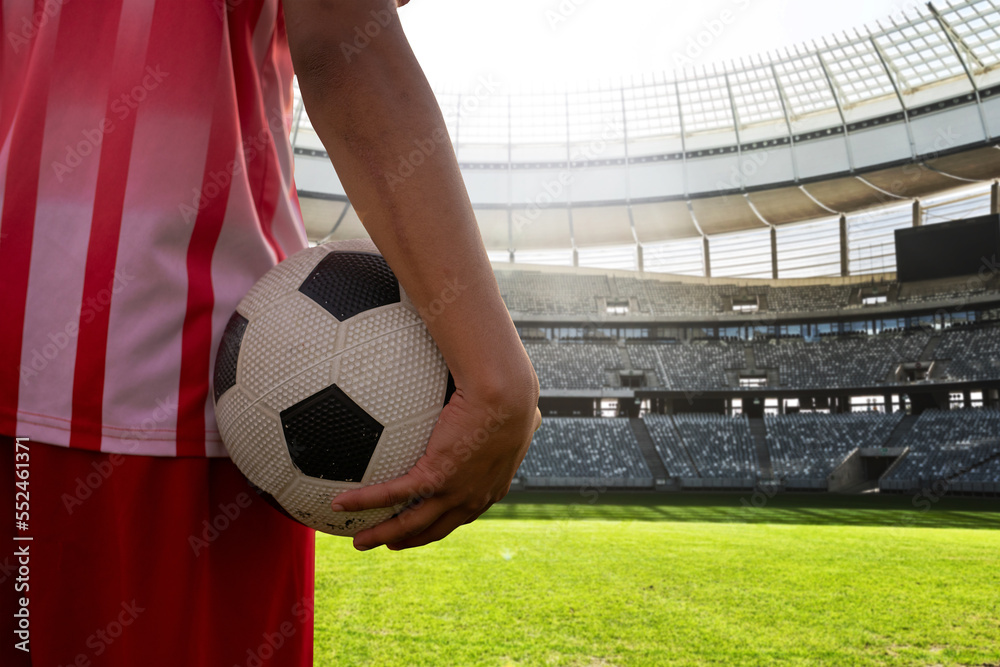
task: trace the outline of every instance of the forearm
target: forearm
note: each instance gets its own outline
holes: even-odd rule
[[[339,20],[315,11],[307,16],[285,7],[290,32],[305,32],[299,21],[309,21],[308,34],[315,36],[292,45],[299,85],[314,128],[330,154],[347,193],[365,227],[424,318],[433,337],[438,342],[456,379],[477,376],[479,383],[504,385],[504,374],[531,369],[498,291],[438,104],[404,37],[394,10],[379,2],[348,0],[354,6],[339,10]],[[389,20],[360,52],[341,46],[354,43],[354,26],[385,18]],[[338,24],[321,25],[327,19]]]
[[[289,42],[304,101],[316,131],[329,152],[348,195],[365,226],[427,324],[454,377],[457,389],[439,416],[423,455],[405,476],[338,494],[333,508],[350,511],[407,505],[409,509],[355,537],[355,547],[362,550],[385,544],[393,548],[409,548],[433,542],[480,515],[505,494],[540,422],[537,379],[499,294],[437,102],[402,33],[395,10],[383,0],[284,0]],[[369,43],[359,50],[352,45],[358,28],[370,35]]]

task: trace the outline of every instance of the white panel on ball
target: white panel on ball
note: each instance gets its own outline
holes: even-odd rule
[[[448,371],[432,339],[422,323],[381,335],[366,343],[343,351],[337,384],[371,415],[384,426],[399,424],[427,411],[443,405]]]
[[[399,469],[411,469],[423,452],[422,443],[427,441],[437,421],[437,411],[432,409],[429,414],[404,423],[387,428],[380,439],[363,483],[371,484],[385,482],[397,477]]]
[[[279,416],[263,407],[253,405],[236,418],[224,437],[224,441],[233,461],[245,476],[264,492],[275,496],[290,484],[296,472],[287,449],[284,444]]]
[[[243,352],[267,363],[240,365],[237,379],[242,388],[250,395],[258,398],[268,393],[280,384],[335,354],[338,347],[337,334],[341,324],[314,301],[300,292],[294,291],[287,294],[251,319],[244,337]]]
[[[276,499],[281,506],[289,509],[289,514],[304,524],[317,530],[337,535],[353,535],[363,529],[377,525],[394,515],[402,506],[370,510],[364,512],[344,513],[333,512],[331,508],[331,499],[351,487],[347,485],[298,475],[292,482]]]

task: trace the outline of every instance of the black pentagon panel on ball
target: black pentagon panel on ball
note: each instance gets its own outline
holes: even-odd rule
[[[249,321],[237,312],[233,314],[226,326],[217,354],[214,372],[214,397],[216,402],[230,388],[235,384],[236,380],[238,357],[243,336]]]
[[[384,428],[381,424],[367,413],[335,384],[280,412],[280,417],[291,460],[302,473],[311,477],[344,482],[361,482]]]
[[[401,301],[398,281],[381,255],[361,252],[335,252],[328,254],[314,269],[298,290],[315,301],[340,321],[374,308]]]

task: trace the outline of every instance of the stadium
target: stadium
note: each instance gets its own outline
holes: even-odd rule
[[[435,560],[359,560],[338,542],[319,540],[318,572],[326,571],[333,612],[317,626],[317,652],[337,664],[667,664],[1000,665],[1000,613],[996,600],[996,500],[1000,492],[1000,69],[1000,6],[991,0],[925,6],[877,26],[725,64],[633,78],[593,87],[498,92],[489,86],[437,92],[499,286],[540,380],[543,421],[506,501],[434,552]],[[311,243],[367,237],[298,101],[293,136],[299,197]],[[406,592],[374,613],[335,582],[355,571],[381,590]],[[404,179],[435,146],[428,142],[401,159],[395,178]],[[430,621],[386,624],[383,616],[410,615],[420,605]],[[417,587],[402,571],[413,566],[429,579]],[[541,591],[525,591],[525,580],[542,582]]]
[[[690,667],[1000,667],[1000,0],[839,0],[706,0],[686,3],[651,0],[98,0],[2,0],[0,81],[0,502],[12,537],[0,559],[1,667]]]
[[[606,89],[504,94],[488,89],[439,96],[504,299],[540,378],[544,424],[517,479],[521,488],[575,487],[582,484],[663,490],[752,489],[762,484],[784,490],[907,492],[946,480],[952,492],[995,496],[1000,489],[1000,271],[995,255],[1000,171],[1000,56],[993,47],[997,15],[994,3],[968,2],[929,12],[870,34],[796,48],[781,57],[758,57],[678,78],[650,77]],[[312,241],[358,238],[366,235],[299,103],[293,134],[300,202]],[[403,157],[396,177],[404,178],[433,147],[431,141]],[[984,237],[969,236],[969,227],[977,217],[984,221]],[[896,245],[896,231],[911,231],[906,252]],[[897,260],[913,266],[901,275]]]

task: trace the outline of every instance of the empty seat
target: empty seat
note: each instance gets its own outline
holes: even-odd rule
[[[633,478],[650,478],[651,474],[626,419],[576,418],[549,418],[544,419],[517,474],[524,477]]]

